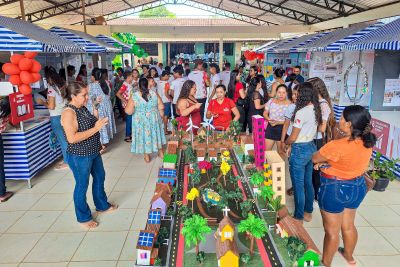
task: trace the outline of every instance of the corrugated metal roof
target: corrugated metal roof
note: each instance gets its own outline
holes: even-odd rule
[[[123,18],[119,19],[111,20],[108,25],[139,25],[153,26],[151,25],[158,26],[236,26],[236,25],[253,27],[255,25],[248,24],[248,23],[232,19],[210,18],[195,18],[191,19],[183,18]]]

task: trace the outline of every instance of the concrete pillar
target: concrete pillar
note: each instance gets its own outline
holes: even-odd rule
[[[171,45],[169,41],[167,44],[167,65],[170,66],[171,64]]]
[[[219,66],[222,71],[223,65],[223,39],[222,36],[219,40]]]
[[[158,56],[157,60],[158,62],[162,62],[163,60],[163,43],[158,43]]]
[[[240,59],[241,55],[242,42],[235,42],[234,59],[234,65],[232,65],[232,70],[236,64]]]

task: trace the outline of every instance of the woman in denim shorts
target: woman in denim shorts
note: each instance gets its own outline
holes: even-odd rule
[[[330,267],[336,250],[342,255],[350,266],[355,266],[356,262],[353,257],[353,253],[356,245],[358,236],[354,221],[357,209],[366,195],[367,189],[363,174],[367,170],[372,153],[372,148],[376,141],[375,135],[371,133],[372,128],[371,123],[371,115],[364,107],[357,105],[345,107],[339,123],[339,127],[345,137],[329,142],[313,155],[314,169],[321,169],[321,184],[318,194],[318,201],[322,215],[325,234],[322,260],[325,266]],[[339,248],[339,236],[340,230],[342,234],[344,246]]]

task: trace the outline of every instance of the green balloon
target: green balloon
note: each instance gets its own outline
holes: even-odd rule
[[[149,56],[147,52],[146,51],[143,55],[144,58],[147,58]]]

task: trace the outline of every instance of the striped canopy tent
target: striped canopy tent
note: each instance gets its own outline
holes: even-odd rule
[[[116,52],[121,52],[121,49],[108,44],[90,35],[83,32],[57,27],[53,27],[49,30],[52,32],[63,38],[73,42],[78,45],[84,48],[85,52],[90,53],[96,53],[113,52],[118,53]]]
[[[357,39],[375,30],[383,25],[383,23],[379,22],[377,23],[368,25],[362,24],[354,26],[348,28],[344,28],[338,29],[327,34],[297,49],[299,52],[316,51],[325,51],[334,52],[341,51],[341,48],[348,43]]]
[[[377,49],[396,50],[400,50],[400,19],[391,22],[361,37],[354,41],[347,44],[343,49],[348,50],[372,50]]]
[[[298,38],[299,37],[291,37],[293,38],[289,38],[283,39],[272,44],[262,49],[261,51],[270,53],[274,53],[276,49],[278,49],[282,46],[292,42]]]
[[[31,51],[51,53],[59,53],[63,52],[76,53],[81,53],[85,51],[81,47],[50,32],[34,24],[16,19],[0,16],[0,51]]]
[[[280,45],[275,48],[271,48],[277,53],[296,52],[297,52],[297,48],[298,48],[316,40],[327,34],[328,34],[328,32],[326,33],[316,33],[312,34],[304,35],[292,41],[287,42]]]
[[[106,36],[101,34],[96,36],[96,39],[100,40],[106,43],[115,47],[116,44],[122,47],[122,52],[127,53],[129,53],[131,48],[129,45],[122,42],[112,37]]]
[[[261,52],[264,48],[273,44],[280,41],[280,40],[276,41],[270,41],[255,49],[253,50],[256,52]]]

